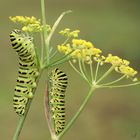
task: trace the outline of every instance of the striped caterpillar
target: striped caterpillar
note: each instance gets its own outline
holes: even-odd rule
[[[66,74],[62,71],[57,68],[55,69],[51,72],[50,81],[49,99],[49,103],[50,109],[52,116],[52,118],[54,122],[54,126],[56,134],[58,134],[63,131],[63,130],[65,126],[65,93],[67,86],[68,82],[67,81],[68,79]]]
[[[12,48],[17,52],[19,59],[19,65],[18,76],[15,88],[15,91],[13,99],[13,106],[15,110],[15,112],[19,115],[24,115],[27,103],[28,103],[29,99],[33,98],[33,90],[36,86],[36,79],[39,74],[37,66],[38,65],[37,62],[35,50],[33,42],[33,38],[29,37],[24,34],[19,30],[13,30],[10,34],[10,39],[12,44]]]

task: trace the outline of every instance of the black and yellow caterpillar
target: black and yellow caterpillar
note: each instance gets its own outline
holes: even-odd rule
[[[63,130],[65,126],[65,92],[67,87],[68,81],[67,75],[62,71],[57,68],[55,69],[51,72],[50,81],[49,99],[49,102],[50,110],[52,114],[52,118],[54,122],[54,126],[56,134],[58,134],[63,131]]]
[[[17,114],[22,115],[24,115],[27,103],[28,103],[29,99],[33,98],[33,90],[36,86],[36,79],[39,74],[38,69],[38,64],[37,62],[35,50],[33,42],[33,38],[30,37],[24,34],[19,30],[13,30],[10,34],[10,39],[12,44],[12,48],[17,52],[19,59],[19,65],[18,76],[16,85],[15,89],[15,93],[13,99],[13,106]]]

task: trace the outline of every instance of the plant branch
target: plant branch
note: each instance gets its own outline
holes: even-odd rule
[[[46,24],[46,16],[45,12],[46,14],[45,7],[45,1],[43,0],[41,0],[41,11],[42,21],[43,27],[43,31],[42,36],[43,34],[43,39],[44,45],[42,47],[42,51],[45,49],[46,54],[45,55],[47,59],[46,58],[48,64],[49,62],[49,45],[46,41],[47,37],[48,39],[48,34]]]
[[[49,104],[49,92],[48,94],[49,90],[48,92],[49,88],[48,90],[48,85],[47,86],[44,98],[44,104],[45,114],[47,121],[48,127],[51,134],[51,138],[52,137],[56,136],[54,128],[52,125],[53,123],[52,122],[50,109]],[[46,83],[48,84],[48,82]]]
[[[105,78],[111,73],[114,68],[115,67],[111,66],[108,71],[104,73],[104,75],[95,83],[97,84]]]
[[[98,88],[117,88],[128,87],[136,85],[139,85],[140,83],[140,82],[137,82],[135,83],[122,85],[110,86],[109,85],[107,86],[102,85]]]
[[[64,16],[64,15],[72,12],[70,9],[69,11],[63,12],[58,18],[54,24],[50,33],[48,36],[49,37],[45,39],[46,44],[49,45],[50,41],[51,38],[54,33],[54,32],[56,29],[61,20]]]
[[[93,72],[92,63],[90,63],[90,69],[91,79],[92,83],[91,81],[92,84],[94,79]]]
[[[88,78],[85,74],[82,67],[80,58],[79,61],[79,66],[80,72],[83,78],[87,81],[90,86],[91,84]]]
[[[95,78],[94,78],[96,82],[96,80],[98,75],[99,65],[100,67],[100,62],[97,62],[95,74]]]
[[[111,82],[109,82],[105,84],[99,85],[102,86],[108,86],[118,82],[122,80],[127,76],[125,75],[124,75],[119,78]]]
[[[24,115],[20,117],[16,130],[14,135],[13,140],[18,140],[22,129],[26,118],[30,107],[32,102],[32,99],[29,99],[28,104],[27,102],[26,110]],[[39,81],[40,76],[41,75],[39,75],[36,81],[37,81],[36,84],[37,82],[37,86]],[[35,93],[36,89],[35,87],[33,90],[33,95]],[[41,73],[40,72],[40,74],[41,74]]]
[[[65,128],[58,136],[59,139],[67,132],[76,120],[79,116],[87,104],[89,100],[93,94],[93,91],[96,89],[93,87],[92,86],[87,96],[81,105],[79,109],[70,121]]]

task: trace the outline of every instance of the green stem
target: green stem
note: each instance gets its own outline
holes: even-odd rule
[[[50,64],[44,66],[44,68],[51,67],[58,64],[58,63],[62,63],[66,61],[68,61],[72,58],[68,56],[70,55],[70,53],[68,54],[63,56],[59,59],[54,61],[55,62],[51,62]]]
[[[46,21],[45,8],[45,1],[43,0],[41,0],[41,9],[42,21],[43,25],[46,25]]]
[[[90,86],[92,82],[88,82],[91,81],[89,76],[91,75],[88,75],[88,72],[86,68],[84,60],[80,60],[82,61],[82,65],[83,71],[85,74],[88,80],[89,79],[87,82],[89,83]]]
[[[138,83],[135,83],[123,85],[110,86],[106,86],[102,85],[98,88],[117,88],[128,87],[140,84],[140,82],[136,82]]]
[[[13,140],[18,140],[22,129],[26,118],[30,107],[31,105],[32,99],[29,99],[28,103],[27,104],[26,110],[24,115],[20,117],[16,130],[14,135]],[[39,79],[41,74],[41,71],[40,74],[38,78],[37,77],[37,82],[36,82],[38,86]],[[35,93],[36,89],[37,88],[34,88],[33,93]]]
[[[89,84],[90,86],[91,84],[91,83],[88,78],[85,74],[82,67],[80,58],[79,61],[79,66],[80,72],[82,76]]]
[[[50,41],[56,29],[64,15],[69,13],[72,11],[68,10],[70,11],[63,12],[58,18],[54,24],[52,28],[50,33],[48,35],[46,30],[45,32],[45,28],[44,30],[44,37],[45,43],[46,53],[46,62],[43,62],[46,63],[47,61],[47,65],[49,65],[49,59],[50,61],[49,57],[50,49],[49,51]],[[43,23],[46,24],[46,20],[44,16],[42,16]],[[45,10],[42,10],[42,15],[45,15],[45,12],[44,14]],[[45,6],[43,4],[45,3],[42,2],[42,6]],[[43,1],[45,0],[41,0]]]
[[[71,58],[68,58],[63,60],[56,62],[58,63],[53,63],[50,65],[47,66],[49,67],[53,67],[64,63],[69,61]]]
[[[85,78],[85,76],[84,78],[82,74],[69,60],[69,62],[71,66],[82,78],[87,81],[90,86],[92,84],[86,79]]]
[[[18,140],[20,134],[25,120],[26,116],[26,115],[22,116],[21,116],[19,120],[17,128],[13,138],[13,140]]]
[[[67,125],[63,131],[58,135],[58,139],[60,139],[70,128],[79,116],[87,104],[89,100],[93,94],[93,91],[96,89],[93,87],[92,86],[87,96],[83,102],[79,109],[71,120]]]
[[[29,102],[27,104],[26,110],[24,115],[20,117],[19,122],[17,126],[16,131],[14,135],[13,140],[18,140],[22,129],[28,113],[32,100],[33,99],[29,99]],[[46,23],[45,8],[45,1],[43,0],[41,0],[41,10],[42,18],[42,22],[45,28]],[[48,36],[46,31],[44,29],[43,32],[43,40]],[[41,70],[39,77],[38,75],[37,82],[36,83],[38,84],[39,79],[42,71]],[[34,88],[33,93],[35,93],[36,89],[37,88]],[[47,47],[46,43],[44,47],[47,48]],[[48,54],[49,52],[46,54],[47,56],[48,59]],[[41,58],[43,57],[42,55]]]
[[[103,86],[108,86],[116,83],[122,80],[127,76],[125,75],[124,75],[119,78],[111,82],[104,84],[100,85]]]
[[[79,70],[73,65],[71,61],[69,61],[69,62],[71,66],[75,71],[76,72],[82,77],[83,77]]]
[[[70,40],[70,37],[69,37],[61,44],[64,45]]]
[[[49,35],[48,34],[48,38],[45,39],[47,40],[45,40],[48,45],[49,45],[50,41],[51,38],[55,31],[61,20],[64,16],[64,15],[72,12],[70,9],[69,11],[63,12],[58,18],[54,24]]]
[[[69,52],[69,53],[54,61],[49,63],[48,65],[46,64],[45,63],[43,68],[45,68],[43,69],[50,67],[60,64],[61,64],[70,60],[71,59],[70,54],[74,51]]]
[[[41,43],[41,48],[40,57],[41,69],[43,67],[44,55],[44,37],[42,33],[40,33]]]
[[[49,62],[49,46],[48,42],[46,42],[47,37],[48,39],[48,35],[46,27],[46,16],[45,12],[46,14],[45,7],[45,1],[43,0],[41,0],[41,11],[42,19],[42,23],[44,28],[43,29],[43,38],[44,46],[46,54],[45,55],[47,59],[46,58],[47,62],[48,64]],[[43,48],[43,50],[44,50],[44,49]]]
[[[97,84],[105,78],[111,73],[114,68],[113,66],[111,67],[110,68],[106,73],[105,71],[105,74],[95,83]]]
[[[54,129],[52,121],[53,122],[52,120],[50,108],[49,103],[49,87],[48,80],[46,85],[47,85],[46,91],[44,97],[44,104],[45,114],[47,121],[48,126],[52,139],[55,137],[56,138],[55,130]]]
[[[93,72],[92,63],[90,63],[90,68],[91,80],[92,82],[90,83],[93,83],[94,77],[93,76]]]
[[[95,74],[95,78],[94,78],[96,82],[96,80],[98,75],[99,65],[100,67],[100,62],[98,62],[96,68]]]

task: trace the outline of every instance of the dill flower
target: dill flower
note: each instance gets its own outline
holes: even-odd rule
[[[23,26],[22,29],[22,31],[27,32],[38,32],[42,31],[42,27],[40,25],[36,24],[28,24],[27,26]]]
[[[76,30],[72,31],[68,28],[64,28],[66,29],[60,31],[59,34],[60,34],[66,37],[71,38],[69,37],[77,38],[79,34],[80,30]]]
[[[129,66],[121,65],[119,68],[120,73],[121,73],[127,76],[128,77],[134,77],[137,73],[137,71],[136,71],[132,68]]]
[[[85,40],[79,39],[72,39],[72,40],[71,44],[62,45],[58,45],[58,50],[66,55],[66,54],[70,53],[70,55],[72,58],[72,59],[76,60],[74,59],[78,59],[82,60],[88,64],[92,63],[93,59],[94,61],[93,57],[97,58],[96,57],[100,58],[99,57],[102,52],[100,49],[94,47],[94,45],[90,42]]]
[[[93,60],[97,62],[101,65],[103,65],[105,62],[106,57],[102,55],[97,55],[93,57]]]
[[[25,32],[38,32],[42,31],[42,27],[41,24],[40,19],[35,18],[37,17],[31,16],[33,17],[23,16],[17,16],[13,17],[9,17],[12,22],[17,23],[21,25],[22,25],[22,30]]]
[[[70,44],[66,44],[68,45],[59,45],[57,46],[58,50],[59,51],[64,53],[65,55],[71,52],[72,52],[72,50],[70,46]]]
[[[72,41],[72,45],[78,47],[78,46],[81,47],[79,46],[83,47],[81,46],[88,48],[86,49],[93,48],[94,47],[92,43],[88,41],[80,39],[73,39]]]
[[[120,66],[123,62],[123,61],[120,57],[116,56],[111,55],[113,54],[108,54],[108,56],[106,58],[105,62],[108,63],[112,64],[112,66],[116,67]]]
[[[127,60],[121,58],[117,56],[113,56],[112,54],[108,54],[108,55],[105,60],[106,63],[108,63],[112,64],[113,68],[114,66],[115,71],[123,74],[126,75],[127,78],[131,78],[135,76],[137,73],[137,71],[133,69],[133,68],[129,66],[130,62]]]
[[[40,19],[37,19],[37,18],[33,16],[32,17],[24,16],[26,17],[22,16],[15,16],[13,17],[9,17],[12,22],[21,24],[25,25],[32,24],[40,24]]]
[[[112,64],[112,66],[117,67],[121,66],[122,65],[128,66],[130,63],[129,61],[121,58],[117,56],[113,56],[112,54],[108,54],[108,56],[106,58],[105,62],[108,63]]]

